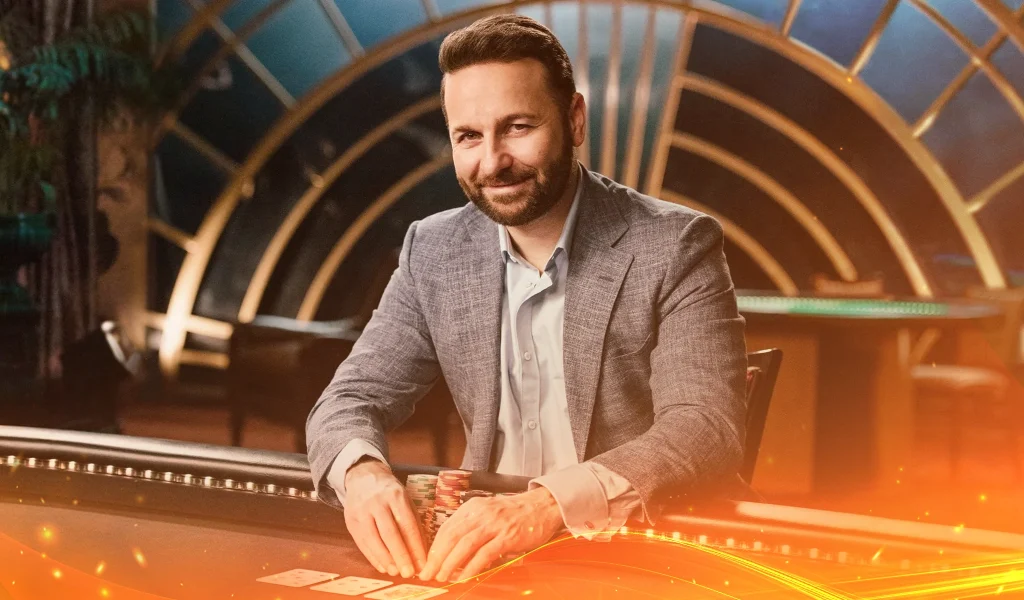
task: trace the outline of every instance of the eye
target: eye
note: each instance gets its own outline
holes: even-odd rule
[[[514,132],[522,132],[527,130],[531,128],[530,125],[522,123],[515,123],[510,125],[509,129]]]
[[[465,132],[467,133],[460,134],[457,138],[456,142],[471,141],[477,139],[478,134],[471,132]]]

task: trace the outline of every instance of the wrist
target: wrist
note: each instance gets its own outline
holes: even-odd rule
[[[525,495],[531,496],[532,505],[532,511],[543,524],[546,529],[553,532],[563,527],[564,521],[561,513],[561,509],[552,493],[545,486],[539,486],[534,489],[529,491]]]
[[[389,475],[393,475],[389,466],[376,458],[369,456],[363,456],[352,465],[348,469],[345,474],[345,486],[348,488],[352,480],[364,476]]]

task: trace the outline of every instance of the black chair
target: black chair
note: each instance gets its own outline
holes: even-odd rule
[[[325,322],[303,322],[280,317],[258,316],[251,323],[236,323],[229,345],[229,366],[227,372],[227,393],[231,414],[231,445],[240,446],[244,422],[248,416],[260,416],[288,426],[295,432],[295,451],[306,452],[305,421],[314,403],[340,362],[347,356],[360,332],[362,323],[354,319]]]
[[[756,464],[770,404],[783,356],[782,350],[777,349],[766,349],[748,354],[747,387],[746,435],[743,460],[739,475],[750,484]]]
[[[227,372],[227,387],[231,418],[231,441],[234,446],[240,446],[245,419],[249,416],[259,416],[289,427],[295,434],[295,452],[306,452],[305,422],[314,404],[330,381],[338,366],[348,356],[365,322],[359,317],[327,322],[323,321],[305,322],[275,316],[259,316],[250,323],[236,323],[230,342],[230,360]],[[449,446],[449,423],[455,407],[445,382],[441,378],[431,391],[417,404],[414,415],[402,425],[402,429],[426,429],[431,435],[434,453],[433,464],[446,465]]]

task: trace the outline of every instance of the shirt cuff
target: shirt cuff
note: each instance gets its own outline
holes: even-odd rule
[[[587,464],[579,464],[530,480],[529,489],[534,489],[538,486],[543,486],[551,493],[559,507],[565,526],[574,537],[600,541],[608,540],[625,523],[625,518],[620,518],[609,510],[609,498],[598,474]]]
[[[388,464],[381,452],[368,441],[357,438],[348,442],[334,460],[327,476],[327,483],[334,491],[343,507],[345,503],[345,476],[349,468],[362,458],[366,456],[379,460],[383,463]]]

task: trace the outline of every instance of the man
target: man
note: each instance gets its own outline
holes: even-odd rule
[[[457,178],[471,204],[423,219],[409,228],[397,268],[371,321],[314,408],[307,423],[311,469],[321,498],[332,505],[345,504],[345,520],[359,549],[382,572],[446,581],[461,567],[464,578],[478,574],[501,555],[536,548],[564,526],[576,537],[616,530],[634,513],[653,521],[657,513],[656,494],[734,476],[742,454],[745,358],[743,328],[724,255],[722,228],[706,215],[644,196],[583,168],[573,156],[586,137],[586,106],[576,91],[568,56],[549,30],[527,17],[500,14],[450,34],[441,45],[442,97]],[[441,527],[427,556],[409,499],[387,465],[385,433],[400,425],[441,374],[447,380],[469,441],[462,467],[532,477],[530,490],[518,496],[472,499]]]

